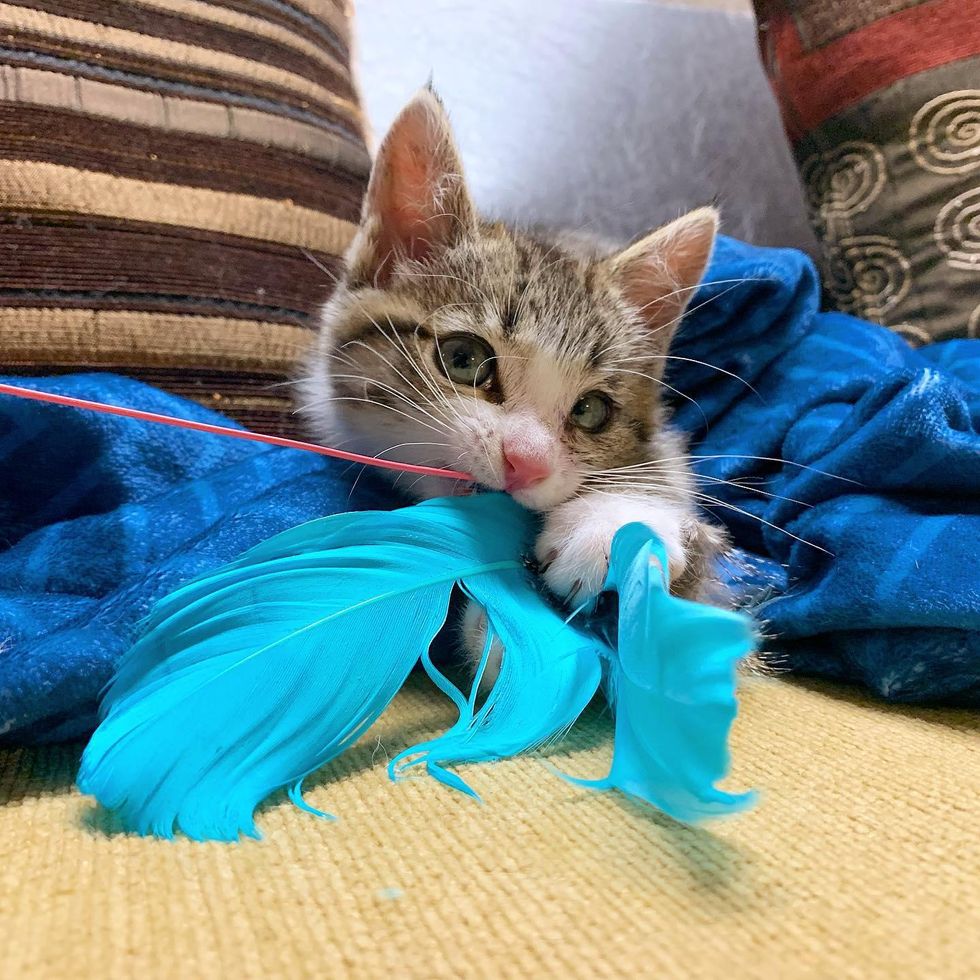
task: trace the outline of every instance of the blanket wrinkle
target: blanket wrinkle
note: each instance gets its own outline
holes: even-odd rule
[[[722,238],[690,319],[680,332],[675,353],[742,374],[758,395],[733,379],[674,360],[667,381],[696,399],[700,408],[678,403],[675,419],[690,433],[704,492],[720,497],[722,505],[710,509],[729,527],[738,546],[752,553],[749,575],[731,565],[729,582],[761,618],[782,663],[793,670],[863,683],[890,700],[980,703],[980,340],[949,341],[916,350],[888,330],[841,313],[819,312],[819,292],[812,265],[797,252],[757,248]],[[737,300],[721,282],[749,276]]]

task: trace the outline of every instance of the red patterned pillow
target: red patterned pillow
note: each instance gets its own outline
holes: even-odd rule
[[[804,181],[811,217],[823,247],[826,292],[830,305],[891,326],[917,344],[951,337],[980,336],[980,0],[756,0],[762,53]]]

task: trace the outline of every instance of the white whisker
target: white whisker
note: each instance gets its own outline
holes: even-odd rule
[[[369,398],[361,398],[350,396],[332,396],[317,399],[295,410],[293,414],[314,409],[333,402],[349,402],[362,403],[393,412],[440,435],[445,433],[414,415],[413,416],[394,407]]]
[[[702,416],[705,426],[708,427],[709,423],[705,413],[697,401],[669,384],[651,375],[638,371],[622,368],[610,368],[611,373],[638,376],[658,384],[674,393],[678,396],[694,405],[698,410]]]

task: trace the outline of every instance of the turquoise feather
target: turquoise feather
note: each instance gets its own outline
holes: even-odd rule
[[[616,715],[613,761],[610,773],[602,780],[569,780],[594,789],[617,789],[650,803],[680,821],[695,823],[709,817],[736,813],[754,804],[754,793],[728,794],[714,786],[729,770],[728,734],[738,711],[735,697],[737,664],[755,647],[751,621],[744,615],[680,599],[669,593],[668,559],[663,545],[645,525],[632,523],[620,529],[613,542],[606,590],[618,593],[618,639],[609,661],[606,691]]]
[[[85,751],[77,783],[136,833],[224,840],[258,835],[253,814],[261,801],[283,786],[302,808],[302,779],[348,748],[384,710],[418,661],[457,707],[459,719],[443,736],[405,751],[392,762],[392,777],[419,765],[448,786],[472,794],[467,784],[446,765],[506,757],[534,747],[567,731],[595,693],[605,672],[617,707],[614,768],[596,788],[619,787],[687,820],[743,805],[712,786],[727,767],[727,735],[734,709],[734,665],[750,632],[743,618],[686,604],[667,596],[662,578],[651,578],[649,557],[660,546],[649,530],[634,524],[617,535],[608,586],[620,592],[619,650],[565,621],[539,594],[521,562],[534,534],[533,518],[503,494],[430,500],[402,510],[338,515],[293,528],[163,599],[151,612],[144,635],[126,656],[105,695],[102,721]],[[457,585],[486,608],[492,636],[500,637],[506,651],[498,677],[483,703],[456,688],[434,665],[427,650],[446,619],[451,593]],[[685,643],[685,651],[663,652],[673,642]]]

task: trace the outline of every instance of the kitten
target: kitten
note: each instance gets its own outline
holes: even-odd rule
[[[714,209],[698,209],[623,249],[608,249],[572,236],[547,240],[478,218],[469,196],[448,119],[436,94],[426,88],[399,114],[379,150],[365,201],[361,224],[347,256],[347,270],[323,314],[319,340],[301,387],[301,408],[316,439],[358,451],[469,472],[482,486],[505,491],[544,518],[534,552],[547,586],[573,607],[599,591],[605,577],[611,540],[617,528],[633,520],[648,524],[668,549],[674,592],[699,598],[711,583],[710,566],[725,542],[721,532],[699,518],[683,438],[668,426],[661,381],[671,337],[708,262],[718,225]],[[460,491],[449,479],[398,480],[421,499]],[[479,657],[485,623],[472,609],[465,618],[465,645]]]

